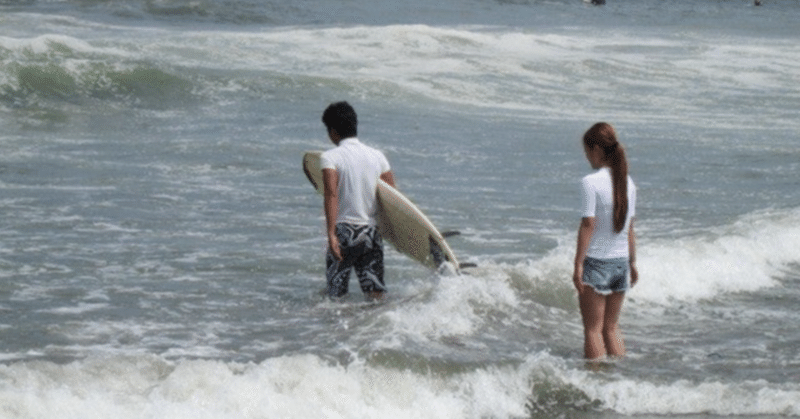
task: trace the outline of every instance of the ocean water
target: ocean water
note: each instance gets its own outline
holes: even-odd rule
[[[745,0],[610,0],[601,8],[576,0],[313,1],[309,0],[0,0],[0,418],[664,418],[771,418],[800,416],[800,147],[800,0],[763,0],[760,8]],[[330,147],[319,116],[328,103],[347,99],[359,112],[361,140],[386,151],[400,188],[443,230],[460,230],[449,242],[461,261],[479,265],[461,275],[430,272],[387,246],[388,301],[367,304],[356,286],[343,304],[324,299],[323,204],[301,173],[302,152]],[[588,366],[582,359],[582,327],[570,274],[579,215],[578,180],[590,171],[579,142],[583,131],[599,120],[613,123],[626,146],[639,194],[637,216],[640,282],[629,294],[622,318],[629,354],[621,360]]]

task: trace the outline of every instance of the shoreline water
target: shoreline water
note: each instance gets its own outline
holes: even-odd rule
[[[798,2],[765,0],[758,9],[746,1],[609,2],[601,8],[564,0],[411,2],[398,11],[395,3],[356,1],[325,9],[317,2],[132,1],[78,2],[0,4],[0,281],[0,418],[87,417],[302,417],[693,418],[775,418],[800,416],[800,334],[795,304],[800,295],[798,167],[796,140],[800,104]],[[443,230],[461,230],[449,243],[460,259],[479,265],[464,276],[438,276],[387,248],[388,302],[366,305],[356,288],[342,305],[321,298],[325,244],[321,203],[299,168],[303,151],[330,147],[319,118],[328,102],[349,100],[359,113],[363,140],[387,152],[400,188]],[[582,328],[569,274],[578,219],[578,179],[589,172],[579,142],[584,129],[601,119],[613,123],[626,146],[640,194],[637,225],[641,281],[627,299],[622,322],[630,355],[597,371],[581,359]]]

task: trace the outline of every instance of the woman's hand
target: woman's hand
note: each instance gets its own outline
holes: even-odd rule
[[[637,283],[639,278],[638,277],[638,270],[635,265],[635,262],[631,262],[629,265],[630,279],[631,283],[631,287],[635,286]]]
[[[582,263],[581,266],[576,266],[574,270],[573,277],[573,282],[576,289],[579,295],[582,294],[586,286],[582,281],[583,271]]]

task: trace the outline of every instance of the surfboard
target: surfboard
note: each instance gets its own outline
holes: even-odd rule
[[[445,262],[451,264],[457,272],[460,266],[457,259],[444,237],[423,212],[411,201],[396,189],[379,178],[377,189],[379,208],[377,217],[379,230],[385,240],[391,243],[395,249],[423,265],[432,269],[439,269]],[[322,172],[320,162],[321,151],[307,151],[303,157],[303,168],[307,177],[318,193],[323,194]]]

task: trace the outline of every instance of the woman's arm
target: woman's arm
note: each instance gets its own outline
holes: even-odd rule
[[[582,281],[583,271],[583,265],[586,255],[596,224],[595,217],[583,217],[580,224],[578,232],[577,246],[574,264],[573,279],[575,287],[579,294],[583,292],[585,286]]]
[[[634,230],[634,223],[635,219],[631,219],[629,229],[628,235],[629,255],[629,264],[630,270],[631,286],[634,286],[638,281],[638,271],[636,267],[636,238]]]

